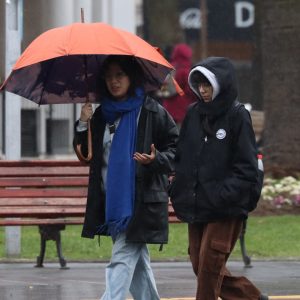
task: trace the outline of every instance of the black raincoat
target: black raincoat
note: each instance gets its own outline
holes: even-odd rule
[[[217,221],[222,219],[238,217],[246,218],[249,211],[253,206],[251,192],[257,182],[258,172],[256,155],[257,151],[255,137],[249,112],[241,105],[233,114],[235,102],[237,98],[237,87],[234,69],[230,61],[224,58],[213,57],[205,60],[193,67],[191,73],[197,65],[204,67],[214,74],[219,84],[219,93],[211,102],[205,103],[197,93],[199,101],[191,106],[186,116],[181,129],[175,160],[175,168],[176,176],[171,185],[170,196],[177,216],[182,220],[189,223],[204,222],[202,223]],[[191,76],[190,85],[196,92],[196,85]]]
[[[134,206],[134,213],[126,232],[127,241],[160,244],[167,243],[168,239],[168,196],[167,192],[168,182],[168,174],[174,170],[173,164],[175,153],[175,148],[178,136],[178,131],[175,123],[166,110],[152,98],[147,97],[141,110],[138,125],[136,151],[143,153],[150,153],[151,144],[154,144],[156,148],[156,156],[154,161],[148,165],[136,164],[136,196]],[[91,120],[91,124],[93,148],[93,157],[90,163],[90,170],[86,211],[84,224],[82,234],[83,237],[92,238],[97,234],[97,228],[105,222],[105,193],[103,189],[101,172],[103,157],[103,136],[105,128],[105,123],[102,117],[100,106],[95,111]],[[73,145],[82,144],[82,151],[85,156],[87,153],[87,131],[77,133],[75,129],[75,135]]]

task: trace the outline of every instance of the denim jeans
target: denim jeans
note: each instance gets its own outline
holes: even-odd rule
[[[147,245],[143,243],[126,243],[126,235],[122,233],[117,236],[113,246],[111,260],[106,269],[106,290],[100,300],[125,300],[128,295],[129,290],[134,300],[158,300],[160,299],[153,274],[150,264],[150,258]]]

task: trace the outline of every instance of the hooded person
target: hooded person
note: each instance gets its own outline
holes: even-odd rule
[[[163,105],[165,109],[169,112],[177,124],[180,126],[183,120],[187,110],[188,106],[196,100],[196,98],[189,87],[187,78],[191,67],[192,61],[192,49],[188,45],[184,43],[180,43],[175,46],[172,52],[171,57],[171,62],[176,70],[175,79],[184,92],[182,96],[176,93],[175,88],[169,90],[170,94],[167,98],[163,99]],[[172,88],[173,84],[170,85]]]
[[[175,176],[171,184],[170,193],[171,200],[177,217],[188,224],[189,244],[188,250],[193,269],[197,277],[197,292],[196,299],[204,299],[217,300],[218,298],[234,300],[259,300],[268,299],[246,277],[236,277],[230,274],[226,267],[226,263],[242,230],[243,223],[254,206],[253,201],[250,196],[258,176],[257,149],[250,116],[244,106],[237,102],[238,94],[234,68],[229,59],[221,57],[209,57],[194,66],[189,73],[188,83],[199,100],[190,106],[182,125],[175,158]]]

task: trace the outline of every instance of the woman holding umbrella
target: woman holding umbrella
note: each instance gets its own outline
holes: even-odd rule
[[[178,131],[175,123],[165,109],[145,93],[143,87],[145,82],[142,70],[134,58],[130,56],[110,55],[103,64],[102,70],[104,85],[101,104],[93,113],[91,104],[83,105],[80,118],[75,125],[74,147],[81,144],[83,153],[87,154],[87,122],[90,118],[92,137],[93,157],[90,163],[90,171],[88,193],[85,220],[82,233],[83,237],[92,238],[96,235],[111,236],[113,241],[112,258],[106,269],[106,289],[101,299],[125,300],[129,291],[135,300],[154,300],[159,298],[153,274],[151,268],[147,243],[163,245],[168,242],[168,197],[167,193],[168,175],[173,169],[173,162]]]

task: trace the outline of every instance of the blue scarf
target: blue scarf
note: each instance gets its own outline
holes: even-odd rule
[[[137,120],[139,112],[144,100],[144,91],[138,87],[135,92],[135,96],[131,97],[124,101],[119,102],[108,99],[103,99],[101,107],[103,116],[106,122],[112,124],[117,118],[122,117],[116,131],[111,146],[108,162],[106,194],[106,207],[105,224],[100,227],[99,232],[102,233],[106,232],[114,238],[121,232],[125,231],[132,216],[135,196],[135,162],[133,158],[136,144]]]

